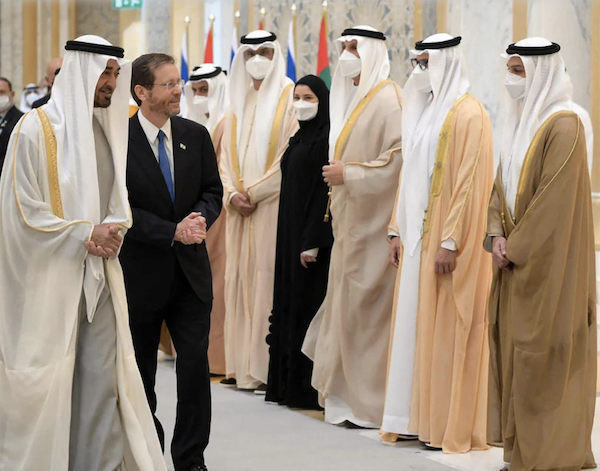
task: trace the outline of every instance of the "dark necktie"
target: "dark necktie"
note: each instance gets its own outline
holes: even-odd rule
[[[158,138],[159,142],[158,145],[159,165],[167,186],[172,202],[174,202],[174,185],[171,170],[167,153],[164,141],[165,134],[161,129],[158,134]]]

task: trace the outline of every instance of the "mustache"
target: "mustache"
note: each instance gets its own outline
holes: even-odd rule
[[[104,86],[100,88],[99,91],[107,93],[113,93],[115,89],[114,87],[108,86]]]

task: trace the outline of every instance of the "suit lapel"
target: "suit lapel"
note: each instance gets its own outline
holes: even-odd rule
[[[175,207],[177,208],[182,196],[183,183],[186,179],[186,175],[191,169],[192,160],[191,159],[191,152],[185,141],[185,134],[179,125],[177,119],[171,119],[173,145],[174,167],[175,197]]]
[[[161,171],[153,150],[149,142],[145,133],[142,128],[137,113],[132,119],[133,128],[130,134],[130,139],[134,152],[132,154],[136,156],[137,163],[146,173],[153,186],[162,199],[172,207],[172,203],[167,186],[163,175]]]

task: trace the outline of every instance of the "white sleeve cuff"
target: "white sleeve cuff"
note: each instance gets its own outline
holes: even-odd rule
[[[345,182],[364,179],[365,175],[365,168],[361,166],[357,165],[345,165],[343,175]]]
[[[453,251],[457,251],[457,247],[455,241],[452,239],[447,239],[441,243],[441,247],[448,250]]]
[[[234,196],[240,193],[238,192],[234,192],[230,194],[228,202],[228,205],[231,204],[231,201]]]
[[[303,252],[303,254],[313,257],[317,257],[319,252],[319,248],[312,248],[314,249],[310,249]]]

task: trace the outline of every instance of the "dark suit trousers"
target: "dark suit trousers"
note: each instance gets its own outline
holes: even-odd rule
[[[180,266],[176,262],[175,275],[168,300],[165,305],[157,305],[151,310],[135,311],[135,302],[130,310],[130,324],[137,361],[163,450],[164,450],[164,430],[156,416],[157,401],[155,391],[155,384],[157,365],[157,353],[159,344],[162,322],[165,321],[170,332],[177,354],[176,366],[178,403],[176,422],[171,450],[176,471],[187,471],[195,464],[204,465],[204,451],[208,445],[211,419],[211,403],[210,380],[207,354],[212,302],[208,303],[202,302],[193,290]]]

